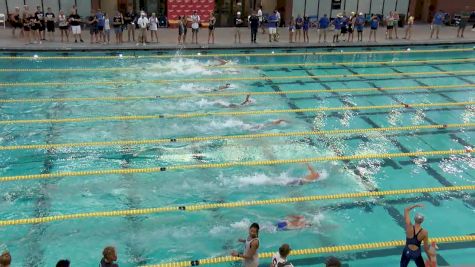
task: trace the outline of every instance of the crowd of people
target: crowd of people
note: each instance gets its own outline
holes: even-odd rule
[[[159,43],[159,20],[155,13],[148,14],[144,11],[135,12],[130,5],[125,15],[118,11],[111,15],[99,10],[92,10],[90,15],[85,17],[80,16],[76,7],[72,8],[68,15],[61,9],[57,15],[48,7],[46,13],[38,5],[35,12],[30,11],[29,5],[25,5],[21,11],[18,6],[8,20],[11,21],[13,37],[19,29],[19,36],[25,40],[27,44],[37,43],[41,44],[47,37],[49,41],[55,41],[54,33],[58,27],[61,42],[69,42],[70,38],[76,42],[83,42],[82,31],[84,24],[89,28],[90,42],[107,44],[111,42],[111,31],[115,37],[114,44],[120,44],[126,42],[134,42],[138,45],[145,45],[150,42]],[[353,42],[355,30],[358,42],[363,42],[363,33],[369,25],[369,36],[368,41],[377,41],[378,28],[382,25],[386,26],[385,39],[398,39],[398,28],[405,24],[404,35],[403,39],[410,40],[413,36],[414,16],[409,16],[403,24],[397,11],[392,11],[385,17],[374,15],[367,17],[363,12],[340,13],[333,19],[325,15],[313,21],[307,16],[291,17],[289,21],[284,21],[276,9],[269,15],[264,17],[261,5],[258,11],[254,10],[247,18],[243,18],[241,12],[237,12],[234,18],[234,43],[241,43],[241,36],[245,27],[250,28],[252,43],[256,43],[259,27],[264,35],[268,30],[269,42],[279,42],[281,26],[287,25],[290,43],[299,42],[310,43],[309,32],[312,28],[317,29],[318,35],[318,42],[327,42],[327,35],[332,35],[332,42]],[[185,44],[189,27],[192,32],[191,44],[198,44],[198,35],[203,22],[195,9],[191,15],[182,15],[177,18],[178,38],[178,44]],[[441,10],[434,15],[430,29],[430,38],[439,38],[440,29],[444,25],[445,15]],[[208,34],[208,44],[215,44],[216,17],[212,11],[207,22]],[[465,29],[468,23],[468,16],[462,16],[457,26],[457,38],[463,38]],[[473,28],[475,32],[475,23]]]

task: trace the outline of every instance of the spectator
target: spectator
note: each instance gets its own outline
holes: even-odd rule
[[[338,14],[336,18],[333,21],[334,30],[333,33],[333,43],[338,42],[339,42],[339,35],[341,34],[341,30],[342,26],[343,16],[340,14]]]
[[[107,13],[104,13],[104,42],[107,42],[108,45],[110,42],[110,29],[111,31],[110,24],[110,19]]]
[[[386,33],[386,39],[392,39],[392,35],[394,24],[394,16],[393,11],[390,11],[389,15],[387,16],[386,17],[386,24],[387,28]]]
[[[184,43],[184,37],[186,29],[186,23],[182,17],[180,16],[178,16],[178,44],[180,44]]]
[[[191,24],[192,30],[192,43],[198,44],[198,35],[200,24],[200,16],[198,15],[196,10],[194,10],[192,15],[191,18],[192,26]]]
[[[103,258],[101,259],[99,267],[119,267],[119,265],[113,262],[117,261],[117,256],[116,252],[115,247],[109,246],[103,249]]]
[[[288,262],[287,259],[288,255],[289,255],[291,250],[289,245],[288,244],[284,244],[279,248],[279,252],[273,255],[270,267],[293,267],[292,263]]]
[[[308,33],[310,25],[310,21],[308,16],[304,16],[303,21],[304,19],[303,24],[303,32],[304,42],[309,43],[309,37]]]
[[[151,37],[151,42],[153,42],[155,36],[156,42],[157,44],[158,42],[158,18],[156,17],[156,13],[152,13],[152,15],[149,19],[149,26]]]
[[[56,267],[69,267],[70,265],[70,261],[66,259],[62,260],[59,260],[56,265]]]
[[[238,43],[237,42],[241,43],[241,28],[244,24],[243,20],[241,17],[241,12],[238,11],[234,19],[234,43]]]
[[[149,21],[147,17],[145,12],[141,12],[140,17],[137,22],[139,28],[139,32],[137,46],[142,42],[143,46],[145,46],[147,41],[147,37],[146,39],[147,33],[147,27],[149,23]]]
[[[37,6],[37,10],[35,13],[36,22],[36,26],[38,31],[39,36],[38,40],[40,44],[41,42],[41,40],[45,40],[45,31],[46,27],[45,22],[45,16],[43,11],[42,11],[40,6]]]
[[[438,249],[438,247],[435,241],[432,241],[431,244],[429,251],[429,260],[428,258],[425,262],[425,267],[437,267],[437,254],[436,249]]]
[[[340,34],[342,37],[342,41],[346,41],[346,35],[348,32],[348,17],[347,17],[345,12],[344,12],[341,18],[341,27]]]
[[[369,38],[370,43],[371,41],[371,37],[374,36],[374,42],[376,42],[376,35],[379,24],[379,18],[375,15],[373,15],[370,22],[370,29],[371,27]]]
[[[20,18],[20,9],[19,7],[15,7],[15,11],[14,12],[11,16],[12,31],[12,35],[15,36],[15,32],[18,27],[20,30],[20,38],[23,37],[23,24],[21,19]]]
[[[256,39],[259,25],[259,18],[257,15],[256,11],[254,10],[252,14],[249,18],[249,23],[251,30],[251,43],[256,43]]]
[[[215,42],[215,34],[214,36],[215,31],[215,27],[216,19],[214,15],[214,12],[210,12],[209,24],[208,27],[209,31],[208,40],[208,44],[212,43],[213,45]]]
[[[354,28],[356,19],[355,12],[351,12],[350,16],[348,20],[348,37],[347,41],[349,42],[353,42],[354,38]]]
[[[135,42],[135,25],[136,15],[134,11],[133,10],[132,6],[130,6],[129,5],[128,10],[123,18],[124,22],[124,26],[127,31],[128,38],[128,42],[130,42],[131,36],[132,34],[132,41]]]
[[[5,251],[0,256],[0,267],[10,267],[12,259],[11,260],[11,256],[9,252]]]
[[[117,11],[115,16],[113,18],[113,22],[112,22],[114,30],[116,44],[120,44],[123,43],[122,34],[124,21],[121,13],[119,12],[121,11]]]
[[[52,11],[51,7],[48,7],[47,9],[47,13],[45,13],[46,24],[46,28],[48,33],[48,36],[50,41],[54,41],[55,23],[55,15]]]
[[[397,38],[398,40],[398,33],[397,31],[399,24],[400,17],[398,12],[397,11],[393,11],[393,28],[396,40]]]
[[[434,16],[431,26],[431,33],[430,37],[432,40],[434,32],[436,33],[436,39],[439,39],[439,35],[440,29],[442,26],[442,25],[444,18],[444,13],[441,11],[443,10],[439,10]]]
[[[424,261],[422,257],[421,248],[421,243],[424,242],[424,248],[426,253],[430,260],[432,260],[429,248],[428,231],[422,228],[421,225],[425,219],[421,214],[417,213],[414,218],[415,224],[413,225],[409,216],[411,210],[417,207],[424,207],[420,204],[416,204],[405,208],[404,212],[405,224],[406,240],[406,244],[402,253],[400,263],[400,267],[406,267],[412,259],[413,259],[418,267],[424,267]]]
[[[91,16],[88,17],[88,23],[90,30],[90,44],[93,44],[94,42],[98,42],[97,33],[98,35],[98,21],[96,17],[96,13],[95,10],[91,10]]]
[[[405,39],[410,40],[412,36],[413,30],[414,21],[414,17],[413,16],[409,16],[407,22],[407,26],[405,32],[405,37],[402,39]]]
[[[235,257],[243,258],[243,267],[259,267],[259,259],[257,251],[259,247],[259,240],[258,236],[259,232],[259,225],[256,223],[252,223],[249,229],[249,236],[245,239],[239,239],[238,242],[245,243],[245,248],[244,253],[239,253],[234,251],[230,254]]]
[[[335,257],[331,257],[327,259],[325,263],[326,265],[324,266],[329,267],[341,267],[341,262]]]
[[[63,10],[60,10],[60,12],[58,16],[58,25],[60,30],[61,36],[61,42],[65,41],[64,40],[64,34],[66,37],[66,41],[69,42],[69,26],[68,19],[65,15]]]
[[[361,42],[363,41],[363,33],[365,22],[364,14],[361,11],[357,17],[356,17],[355,21],[355,25],[357,32],[358,41]]]
[[[295,42],[297,42],[297,38],[299,43],[301,40],[301,34],[303,23],[303,19],[299,13],[297,17],[295,20]]]
[[[281,15],[280,13],[276,8],[275,12],[277,20],[276,27],[277,25],[277,32],[276,34],[278,39],[279,35],[279,29],[281,25],[282,20],[281,19]]]
[[[289,43],[293,43],[294,42],[293,40],[293,36],[295,32],[295,22],[294,17],[291,17],[289,23]]]
[[[258,10],[257,15],[259,19],[259,23],[262,30],[262,34],[265,34],[264,21],[263,13],[262,8],[263,8],[261,4]]]
[[[75,42],[76,43],[77,43],[77,39],[79,36],[80,42],[85,42],[82,40],[81,33],[81,17],[77,14],[77,10],[75,10],[74,13],[69,16],[70,23],[73,36],[74,36]]]
[[[319,43],[320,43],[322,35],[323,35],[325,44],[326,42],[326,38],[328,26],[329,26],[330,22],[327,16],[327,14],[323,14],[325,15],[321,18],[320,19],[318,23],[319,29],[318,27],[319,35]]]
[[[100,42],[105,43],[105,37],[104,33],[105,19],[104,14],[100,11],[102,10],[98,9],[95,16],[96,16],[97,24],[97,35],[96,39],[98,39],[97,42]]]
[[[272,42],[273,39],[276,43],[277,41],[277,21],[276,11],[274,11],[273,14],[270,15],[268,19],[268,24],[269,38],[269,42]]]
[[[463,13],[462,14],[459,23],[457,31],[457,38],[464,38],[464,33],[466,26],[468,22],[469,16],[469,14]]]
[[[24,5],[24,10],[22,16],[23,26],[23,30],[25,38],[26,40],[27,38],[27,44],[31,44],[31,21],[31,14],[27,5]]]

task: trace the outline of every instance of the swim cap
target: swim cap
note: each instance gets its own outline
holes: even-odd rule
[[[414,218],[414,219],[417,224],[421,224],[424,220],[424,216],[422,214],[418,213],[417,213]]]
[[[287,222],[283,221],[280,221],[282,222],[279,222],[275,225],[277,226],[277,230],[286,230],[287,226]]]
[[[358,14],[361,16],[364,14],[361,12]]]

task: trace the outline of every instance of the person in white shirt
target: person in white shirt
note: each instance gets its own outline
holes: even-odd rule
[[[149,21],[147,17],[146,16],[145,12],[142,12],[140,17],[137,22],[137,23],[139,27],[139,37],[137,45],[139,45],[139,44],[141,41],[144,46],[146,45],[147,37],[146,39],[147,28]]]
[[[192,43],[198,44],[198,34],[200,22],[200,16],[198,15],[196,9],[195,11],[194,9],[193,14],[191,17],[192,25],[191,24],[192,30]]]
[[[276,26],[277,26],[276,31],[276,35],[278,38],[279,32],[279,28],[281,24],[281,15],[280,13],[276,8],[275,13],[277,20]]]
[[[154,38],[155,37],[157,44],[158,42],[158,18],[156,17],[156,13],[152,13],[152,15],[149,19],[150,26],[149,28],[151,35],[151,42],[153,42]]]
[[[108,45],[110,42],[110,19],[107,13],[104,13],[104,37]]]
[[[273,255],[270,267],[293,267],[292,263],[291,263],[287,261],[287,257],[290,253],[291,250],[289,245],[288,244],[284,244],[279,248],[279,252],[278,252]]]
[[[263,16],[262,5],[261,5],[258,10],[257,15],[259,19],[260,26],[262,30],[262,34],[265,34],[265,30]]]

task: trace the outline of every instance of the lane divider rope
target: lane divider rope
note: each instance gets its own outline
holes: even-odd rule
[[[432,89],[436,90],[441,89],[447,89],[451,88],[459,90],[468,88],[475,89],[475,83],[468,83],[470,84],[448,85],[418,86],[394,87],[385,87],[377,88],[373,87],[361,88],[348,88],[326,89],[321,89],[289,90],[283,91],[261,92],[217,92],[211,93],[189,94],[164,95],[152,96],[129,96],[119,97],[115,96],[107,97],[85,97],[53,98],[32,98],[10,99],[0,99],[0,103],[20,103],[43,102],[62,102],[85,101],[122,101],[145,100],[170,99],[192,98],[197,97],[216,97],[239,96],[251,95],[251,96],[274,95],[283,95],[321,93],[350,92],[388,91],[420,90]]]
[[[340,66],[344,65],[359,66],[384,65],[413,64],[442,63],[450,63],[471,62],[475,61],[475,58],[462,58],[460,59],[427,60],[416,60],[384,61],[362,62],[343,62],[321,63],[292,63],[270,64],[258,64],[252,65],[248,64],[232,65],[213,65],[203,66],[203,68],[212,69],[242,68],[265,68],[288,67],[309,67]],[[88,72],[109,71],[113,72],[128,71],[136,71],[138,67],[105,67],[101,68],[0,68],[0,72],[77,72]],[[154,70],[169,69],[168,67],[158,66],[156,67],[147,67],[147,70]]]
[[[39,124],[62,123],[70,123],[106,121],[130,121],[156,119],[179,119],[203,117],[214,116],[236,116],[257,115],[272,114],[295,113],[318,112],[353,110],[370,110],[383,109],[406,108],[419,108],[442,107],[450,107],[474,105],[475,101],[471,101],[467,102],[455,102],[416,104],[396,104],[372,106],[354,106],[332,107],[311,108],[299,109],[267,110],[239,111],[212,112],[196,113],[169,114],[147,115],[110,116],[85,117],[79,118],[38,119],[8,120],[1,120],[0,125],[19,124]]]
[[[312,131],[303,131],[295,132],[273,133],[248,134],[221,136],[186,137],[180,138],[149,139],[143,140],[129,140],[107,141],[71,143],[47,144],[23,145],[0,146],[0,151],[19,150],[44,149],[56,149],[78,147],[96,147],[100,146],[104,147],[111,146],[138,145],[167,143],[184,142],[193,142],[217,140],[248,139],[270,138],[281,137],[293,137],[300,136],[323,135],[346,134],[355,134],[375,132],[408,131],[432,129],[463,128],[468,128],[475,127],[475,123],[466,123],[462,124],[425,125],[393,127],[371,128],[347,129]]]
[[[314,255],[318,254],[337,253],[349,251],[367,250],[376,249],[396,247],[401,247],[405,245],[406,240],[397,240],[393,241],[379,242],[358,244],[323,247],[291,250],[290,256]],[[222,256],[220,257],[209,258],[197,260],[176,262],[156,264],[146,265],[140,267],[185,267],[203,265],[207,265],[225,263],[240,261],[243,259],[230,256]],[[475,241],[475,235],[464,235],[462,236],[454,236],[430,238],[428,242],[436,242],[440,244],[447,243],[454,243],[471,242]],[[271,258],[275,252],[259,253],[259,259]]]
[[[30,56],[0,56],[0,59],[15,60],[41,60],[46,59],[51,60],[56,59],[56,60],[79,59],[132,59],[155,58],[208,58],[217,57],[221,58],[236,57],[266,57],[299,56],[324,55],[353,55],[384,54],[409,54],[432,53],[468,52],[473,52],[474,48],[458,48],[456,49],[441,49],[419,50],[393,50],[371,51],[341,51],[343,50],[332,52],[306,52],[284,53],[283,52],[253,53],[246,54],[242,53],[216,54],[202,54],[160,55],[121,55],[107,56],[40,56],[36,57]]]
[[[115,85],[126,84],[149,83],[156,84],[181,83],[219,82],[242,81],[257,81],[278,80],[301,79],[311,79],[334,78],[368,77],[404,76],[425,75],[445,75],[468,74],[474,74],[475,70],[463,70],[459,71],[445,71],[423,72],[413,72],[391,73],[380,73],[358,74],[337,74],[325,75],[283,76],[248,77],[230,77],[208,78],[198,78],[176,79],[150,80],[143,80],[139,81],[133,80],[96,81],[60,82],[36,82],[0,83],[0,87],[40,86],[61,86],[84,85]]]
[[[463,186],[436,187],[430,188],[419,188],[379,191],[346,193],[323,195],[317,195],[297,197],[260,200],[242,201],[222,203],[215,203],[188,205],[175,206],[151,208],[93,212],[70,214],[18,219],[0,220],[0,227],[7,226],[30,224],[36,224],[67,220],[87,218],[107,217],[134,216],[182,211],[190,211],[190,212],[214,209],[224,209],[245,207],[295,203],[314,201],[320,201],[342,199],[349,199],[384,196],[395,195],[402,195],[424,193],[434,193],[458,191],[466,191],[475,190],[475,185],[467,185]]]
[[[33,174],[9,176],[4,176],[0,177],[0,182],[6,182],[39,179],[47,179],[65,177],[91,176],[98,175],[123,174],[144,173],[153,173],[171,170],[207,169],[221,168],[261,166],[270,166],[275,165],[303,163],[330,161],[355,160],[368,159],[377,159],[394,158],[409,157],[432,156],[453,155],[462,154],[469,154],[473,153],[473,149],[464,149],[460,150],[421,151],[400,153],[366,154],[362,154],[343,156],[326,156],[310,158],[275,160],[242,161],[238,161],[221,163],[215,163],[195,164],[185,165],[163,166],[147,168],[114,169],[104,170],[71,171],[65,172],[57,172],[38,174]]]

